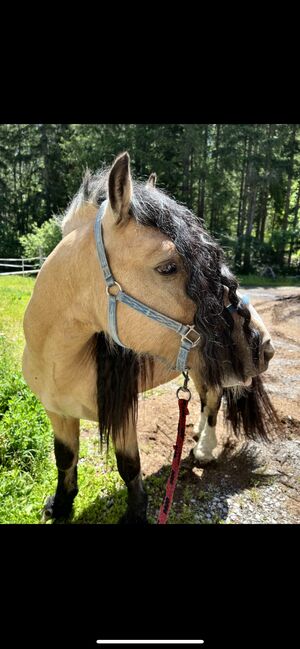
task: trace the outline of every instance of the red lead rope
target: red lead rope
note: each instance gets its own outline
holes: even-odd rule
[[[188,408],[188,401],[185,399],[178,399],[179,411],[179,415],[178,432],[175,446],[174,447],[174,452],[171,470],[166,489],[166,493],[162,504],[160,510],[157,522],[157,524],[166,524],[173,499],[173,498],[178,476],[183,444],[185,435],[186,417],[189,413]]]

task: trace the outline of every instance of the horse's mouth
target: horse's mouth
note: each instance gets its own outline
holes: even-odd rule
[[[249,377],[239,378],[232,375],[226,378],[228,379],[223,383],[223,387],[225,388],[236,387],[250,387],[252,384],[253,375],[247,376]]]
[[[243,380],[238,380],[236,383],[237,386],[244,387],[249,387],[253,384],[252,383],[253,376],[251,376]]]

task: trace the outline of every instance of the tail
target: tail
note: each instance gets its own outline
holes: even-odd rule
[[[250,388],[243,388],[242,394],[234,388],[224,388],[223,394],[226,398],[225,416],[227,425],[231,425],[234,432],[238,437],[243,432],[247,438],[254,440],[260,439],[266,441],[270,441],[274,438],[274,434],[279,434],[282,429],[280,420],[275,410],[265,389],[261,378],[259,376],[252,378],[252,384]]]

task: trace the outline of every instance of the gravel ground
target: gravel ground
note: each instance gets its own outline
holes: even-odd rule
[[[218,448],[215,462],[203,468],[195,466],[190,454],[195,442],[193,438],[193,427],[198,419],[199,407],[196,392],[192,390],[193,398],[189,405],[190,413],[183,453],[183,459],[172,507],[174,514],[172,522],[176,522],[176,513],[181,514],[187,491],[190,495],[187,522],[195,523],[256,524],[300,524],[300,343],[299,336],[300,288],[285,287],[276,289],[259,288],[247,290],[252,303],[263,318],[271,334],[276,350],[276,354],[264,376],[265,384],[282,423],[282,433],[269,444],[238,441],[226,432],[220,411],[217,424]],[[175,382],[160,387],[160,392],[146,399],[140,413],[138,428],[143,472],[147,483],[147,477],[154,474],[168,478],[177,428],[176,387]],[[157,513],[157,503],[150,503],[149,510],[154,517]]]
[[[296,524],[300,522],[300,439],[278,440],[269,445],[252,442],[238,444],[231,439],[215,462],[205,468],[196,467],[190,455],[186,456],[183,461],[173,504],[174,514],[182,512],[185,489],[189,488],[191,495],[189,502],[189,522],[200,523],[249,524]],[[186,440],[186,451],[194,446],[191,438]],[[292,420],[283,422],[287,427],[294,424]],[[162,468],[156,475],[168,474]],[[158,513],[157,509],[153,513],[156,517]]]
[[[203,505],[195,500],[193,504],[196,508],[195,518],[212,520],[216,517],[225,523],[245,523],[249,524],[274,523],[278,524],[299,523],[300,519],[300,440],[288,440],[273,443],[272,448],[252,442],[242,447],[240,455],[228,457],[228,461],[233,466],[230,473],[223,472],[221,461],[216,473],[210,471],[210,484],[205,485],[209,497]],[[234,479],[233,471],[237,472]]]

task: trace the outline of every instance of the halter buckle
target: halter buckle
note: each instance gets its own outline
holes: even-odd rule
[[[186,340],[190,343],[192,348],[198,345],[201,339],[201,334],[200,334],[195,330],[195,326],[193,325],[187,325],[189,328],[187,332],[183,335],[182,334],[181,341]],[[190,334],[193,334],[193,336],[196,336],[196,339],[190,338]]]
[[[108,286],[106,286],[106,294],[109,296],[117,297],[115,296],[118,295],[119,292],[122,292],[122,289],[120,285],[117,281],[114,280],[114,283],[112,285]],[[118,288],[118,292],[116,294],[112,294],[110,293],[110,289],[115,287],[116,285]]]

